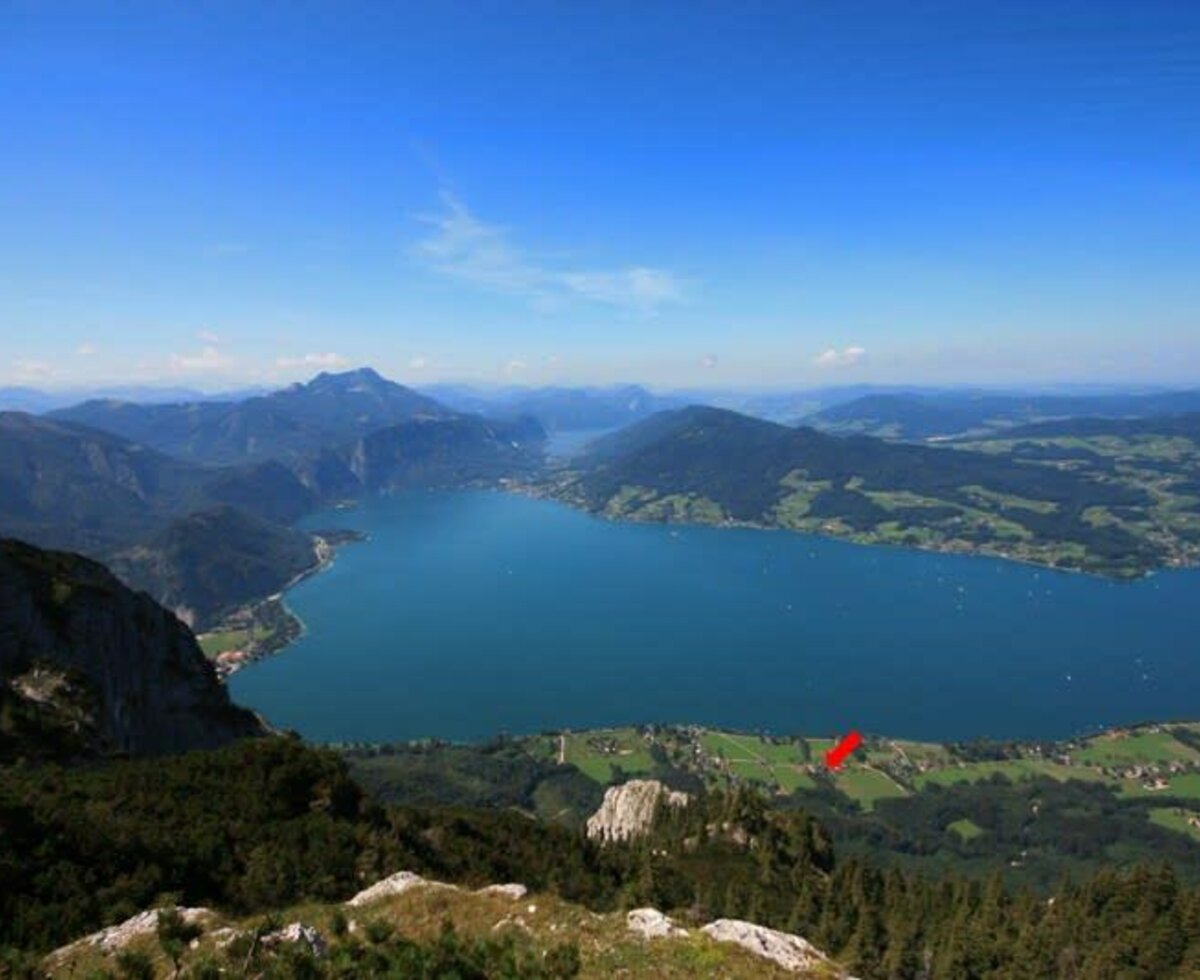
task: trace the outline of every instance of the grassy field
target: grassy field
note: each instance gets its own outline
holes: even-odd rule
[[[1172,797],[1193,800],[1200,800],[1200,773],[1186,773],[1167,778],[1168,788],[1161,790],[1148,790],[1137,780],[1126,780],[1121,783],[1121,794],[1125,796],[1146,797]]]
[[[1087,768],[1033,759],[1018,759],[996,762],[983,762],[959,764],[919,774],[914,780],[916,787],[922,789],[932,784],[945,785],[967,782],[976,782],[1000,774],[1012,781],[1018,781],[1039,776],[1047,776],[1062,781],[1073,779],[1092,781],[1107,781],[1103,775]]]
[[[879,800],[908,796],[907,791],[884,773],[875,770],[863,768],[844,768],[839,770],[834,779],[836,787],[847,796],[859,804],[864,811],[871,812]]]
[[[968,841],[980,836],[986,831],[968,818],[962,818],[947,825],[946,830],[957,835],[964,841]]]
[[[650,755],[647,743],[637,730],[632,728],[618,728],[566,734],[565,762],[574,765],[596,782],[607,784],[613,781],[619,770],[628,776],[645,775],[653,770],[654,762]]]
[[[1075,760],[1084,764],[1106,766],[1125,766],[1141,764],[1168,764],[1172,762],[1200,762],[1200,753],[1179,741],[1166,731],[1144,731],[1133,733],[1115,732],[1096,737],[1074,755]]]
[[[801,788],[816,789],[816,783],[806,769],[808,764],[803,744],[799,741],[771,740],[757,736],[709,730],[700,736],[701,745],[708,756],[724,761],[731,773],[744,780],[770,787],[776,786],[789,793]]]
[[[1200,840],[1200,828],[1190,821],[1200,820],[1200,815],[1193,811],[1174,807],[1150,809],[1148,816],[1151,822],[1157,825],[1186,835],[1194,839]]]
[[[196,638],[203,652],[208,657],[212,658],[223,652],[234,650],[244,650],[251,637],[251,630],[232,630],[231,631],[215,632],[202,634]]]
[[[822,738],[776,737],[715,729],[671,728],[650,732],[628,727],[562,735],[566,761],[603,787],[623,777],[648,776],[662,770],[650,752],[657,742],[659,758],[717,787],[732,781],[759,786],[767,791],[786,794],[827,793],[831,787],[869,813],[883,800],[913,796],[931,787],[970,784],[1001,776],[1014,783],[1046,777],[1063,783],[1073,780],[1105,784],[1125,800],[1158,798],[1172,803],[1200,799],[1200,753],[1171,734],[1186,725],[1148,726],[1098,735],[1078,743],[1064,743],[1058,750],[1018,749],[1016,757],[995,761],[963,761],[944,745],[870,737],[835,773],[827,769],[823,758],[835,740]],[[527,740],[527,751],[540,759],[558,759],[561,736],[542,735]],[[976,835],[963,824],[948,828],[966,841]],[[1136,766],[1146,770],[1135,777],[1126,771]]]

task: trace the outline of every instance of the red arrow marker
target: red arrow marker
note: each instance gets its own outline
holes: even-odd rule
[[[852,731],[824,754],[827,766],[831,769],[837,769],[852,752],[862,744],[862,736],[856,731]]]

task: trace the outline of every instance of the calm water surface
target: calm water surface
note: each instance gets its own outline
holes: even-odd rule
[[[332,568],[294,588],[287,600],[309,629],[293,647],[232,677],[235,698],[314,740],[395,740],[432,736],[456,739],[647,721],[686,721],[787,733],[826,734],[853,728],[915,738],[1060,737],[1098,726],[1155,718],[1200,717],[1200,570],[1166,573],[1128,585],[998,561],[869,547],[781,532],[610,523],[556,504],[489,492],[407,494],[368,501],[358,510],[321,514],[310,524],[365,530],[372,540],[344,548]]]

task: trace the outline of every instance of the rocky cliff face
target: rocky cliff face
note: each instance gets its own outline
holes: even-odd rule
[[[146,595],[129,590],[101,565],[73,554],[44,551],[15,541],[0,539],[0,709],[0,759],[44,756],[48,731],[58,746],[72,745],[73,752],[116,751],[140,756],[219,746],[237,738],[264,733],[263,724],[250,712],[233,705],[187,627]]]
[[[655,780],[632,780],[621,785],[608,788],[600,808],[587,820],[587,834],[589,838],[603,842],[628,840],[645,834],[650,828],[659,805],[684,806],[690,800],[686,793],[668,790],[663,784]]]

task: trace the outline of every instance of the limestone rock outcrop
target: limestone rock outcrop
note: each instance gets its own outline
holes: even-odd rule
[[[587,820],[587,836],[601,842],[613,842],[633,839],[643,835],[649,830],[660,803],[670,806],[684,806],[690,801],[688,794],[670,790],[657,780],[632,780],[621,785],[607,788],[600,808]]]
[[[801,937],[771,929],[747,921],[728,919],[719,919],[703,927],[702,932],[717,941],[733,943],[791,972],[805,972],[820,966],[831,967],[831,963],[821,951]]]
[[[654,908],[641,908],[630,911],[627,915],[627,926],[630,931],[638,934],[648,939],[679,937],[688,935],[687,930],[677,926],[671,918]]]
[[[451,885],[426,879],[412,872],[401,871],[382,880],[359,892],[345,903],[348,907],[360,907],[395,895],[399,895],[415,888],[455,888]]]
[[[48,956],[47,961],[52,964],[63,960],[81,948],[87,946],[93,947],[106,954],[119,952],[136,939],[154,934],[157,930],[160,911],[170,911],[166,908],[143,911],[118,924],[99,930],[53,952]],[[208,908],[188,908],[175,906],[175,910],[186,924],[201,924],[214,917],[214,913]]]
[[[262,937],[261,941],[264,946],[269,948],[274,946],[301,944],[315,957],[323,957],[327,949],[327,944],[324,938],[317,929],[297,921]]]
[[[477,890],[477,894],[490,895],[504,897],[514,900],[519,900],[527,896],[528,890],[525,885],[517,883],[506,883],[504,884],[494,884],[486,886]]]

